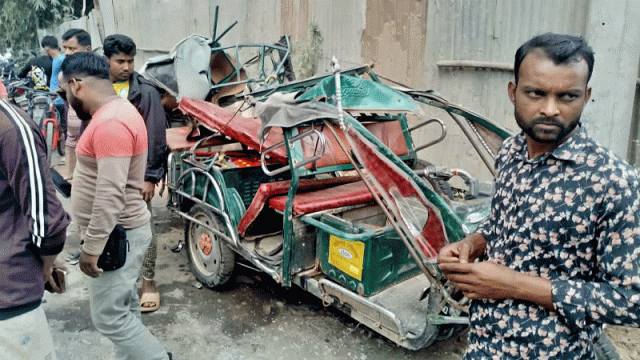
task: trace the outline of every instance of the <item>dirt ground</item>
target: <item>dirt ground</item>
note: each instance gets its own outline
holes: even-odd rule
[[[396,359],[447,360],[460,359],[466,346],[466,332],[418,351],[411,351],[401,348],[334,309],[324,307],[320,300],[296,288],[284,289],[264,274],[240,267],[228,286],[218,291],[203,288],[191,273],[186,251],[176,252],[171,251],[183,238],[184,221],[165,207],[166,199],[155,197],[153,203],[156,219],[159,243],[156,280],[163,303],[158,311],[143,315],[143,321],[174,355],[174,359],[257,360],[297,359],[320,360],[385,360]],[[69,266],[68,291],[62,295],[46,294],[44,306],[54,338],[59,359],[72,360],[78,359],[113,360],[113,345],[96,331],[91,323],[87,293],[88,280],[76,266]],[[640,360],[640,330],[611,326],[605,330],[624,360]],[[66,258],[66,252],[79,246],[78,236],[70,236],[62,256]],[[69,206],[68,199],[62,199],[65,209]]]
[[[610,326],[605,329],[606,334],[615,346],[622,360],[636,360],[640,359],[640,329],[617,326]]]
[[[142,316],[143,321],[178,360],[276,360],[280,359],[335,360],[389,360],[393,359],[450,360],[459,359],[465,348],[466,334],[462,333],[446,341],[437,342],[428,348],[418,351],[406,350],[356,322],[338,310],[322,306],[322,301],[295,287],[287,289],[281,287],[266,275],[240,266],[234,277],[224,289],[216,290],[205,288],[192,275],[186,250],[177,253],[170,250],[184,237],[184,222],[179,216],[171,213],[165,206],[165,200],[157,197],[152,201],[156,217],[159,244],[156,271],[157,287],[162,297],[160,310]],[[113,360],[114,348],[110,341],[98,333],[91,323],[88,298],[88,278],[79,271],[76,264],[69,267],[67,293],[60,295],[46,293],[44,306],[57,349],[58,358],[68,360]],[[73,234],[68,240],[65,250],[61,255],[65,259],[69,250],[79,248],[79,238]],[[62,199],[66,209],[69,205],[68,199]]]

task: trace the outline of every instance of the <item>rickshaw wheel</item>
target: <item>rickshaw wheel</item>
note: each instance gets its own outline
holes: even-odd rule
[[[192,270],[197,279],[210,289],[225,284],[231,277],[235,264],[235,254],[226,243],[210,230],[203,226],[192,221],[188,221],[185,230],[185,237]],[[225,229],[213,212],[203,205],[196,205],[190,210],[189,215],[210,227],[214,228],[225,234]]]

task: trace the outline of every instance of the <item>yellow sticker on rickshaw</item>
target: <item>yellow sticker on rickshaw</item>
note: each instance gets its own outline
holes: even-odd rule
[[[344,240],[333,235],[330,235],[329,258],[329,263],[346,274],[358,280],[362,280],[363,258],[364,256],[365,244],[361,242]]]

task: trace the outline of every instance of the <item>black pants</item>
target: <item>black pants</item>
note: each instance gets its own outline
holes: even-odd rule
[[[64,104],[54,104],[58,112],[59,116],[59,124],[62,130],[62,134],[66,134],[67,130],[66,111]]]

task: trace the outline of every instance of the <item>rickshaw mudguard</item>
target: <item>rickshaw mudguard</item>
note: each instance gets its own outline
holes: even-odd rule
[[[197,167],[200,171],[195,172],[195,176],[185,176],[180,178],[177,185],[183,192],[192,195],[192,201],[203,204],[209,207],[216,209],[216,213],[223,213],[227,214],[230,228],[236,229],[245,210],[243,203],[235,189],[227,186],[225,179],[221,172],[213,167],[202,168],[182,159],[182,175],[189,174],[191,168]],[[211,190],[212,186],[211,182],[215,182],[219,188],[221,193],[221,198],[219,198],[215,191]]]

